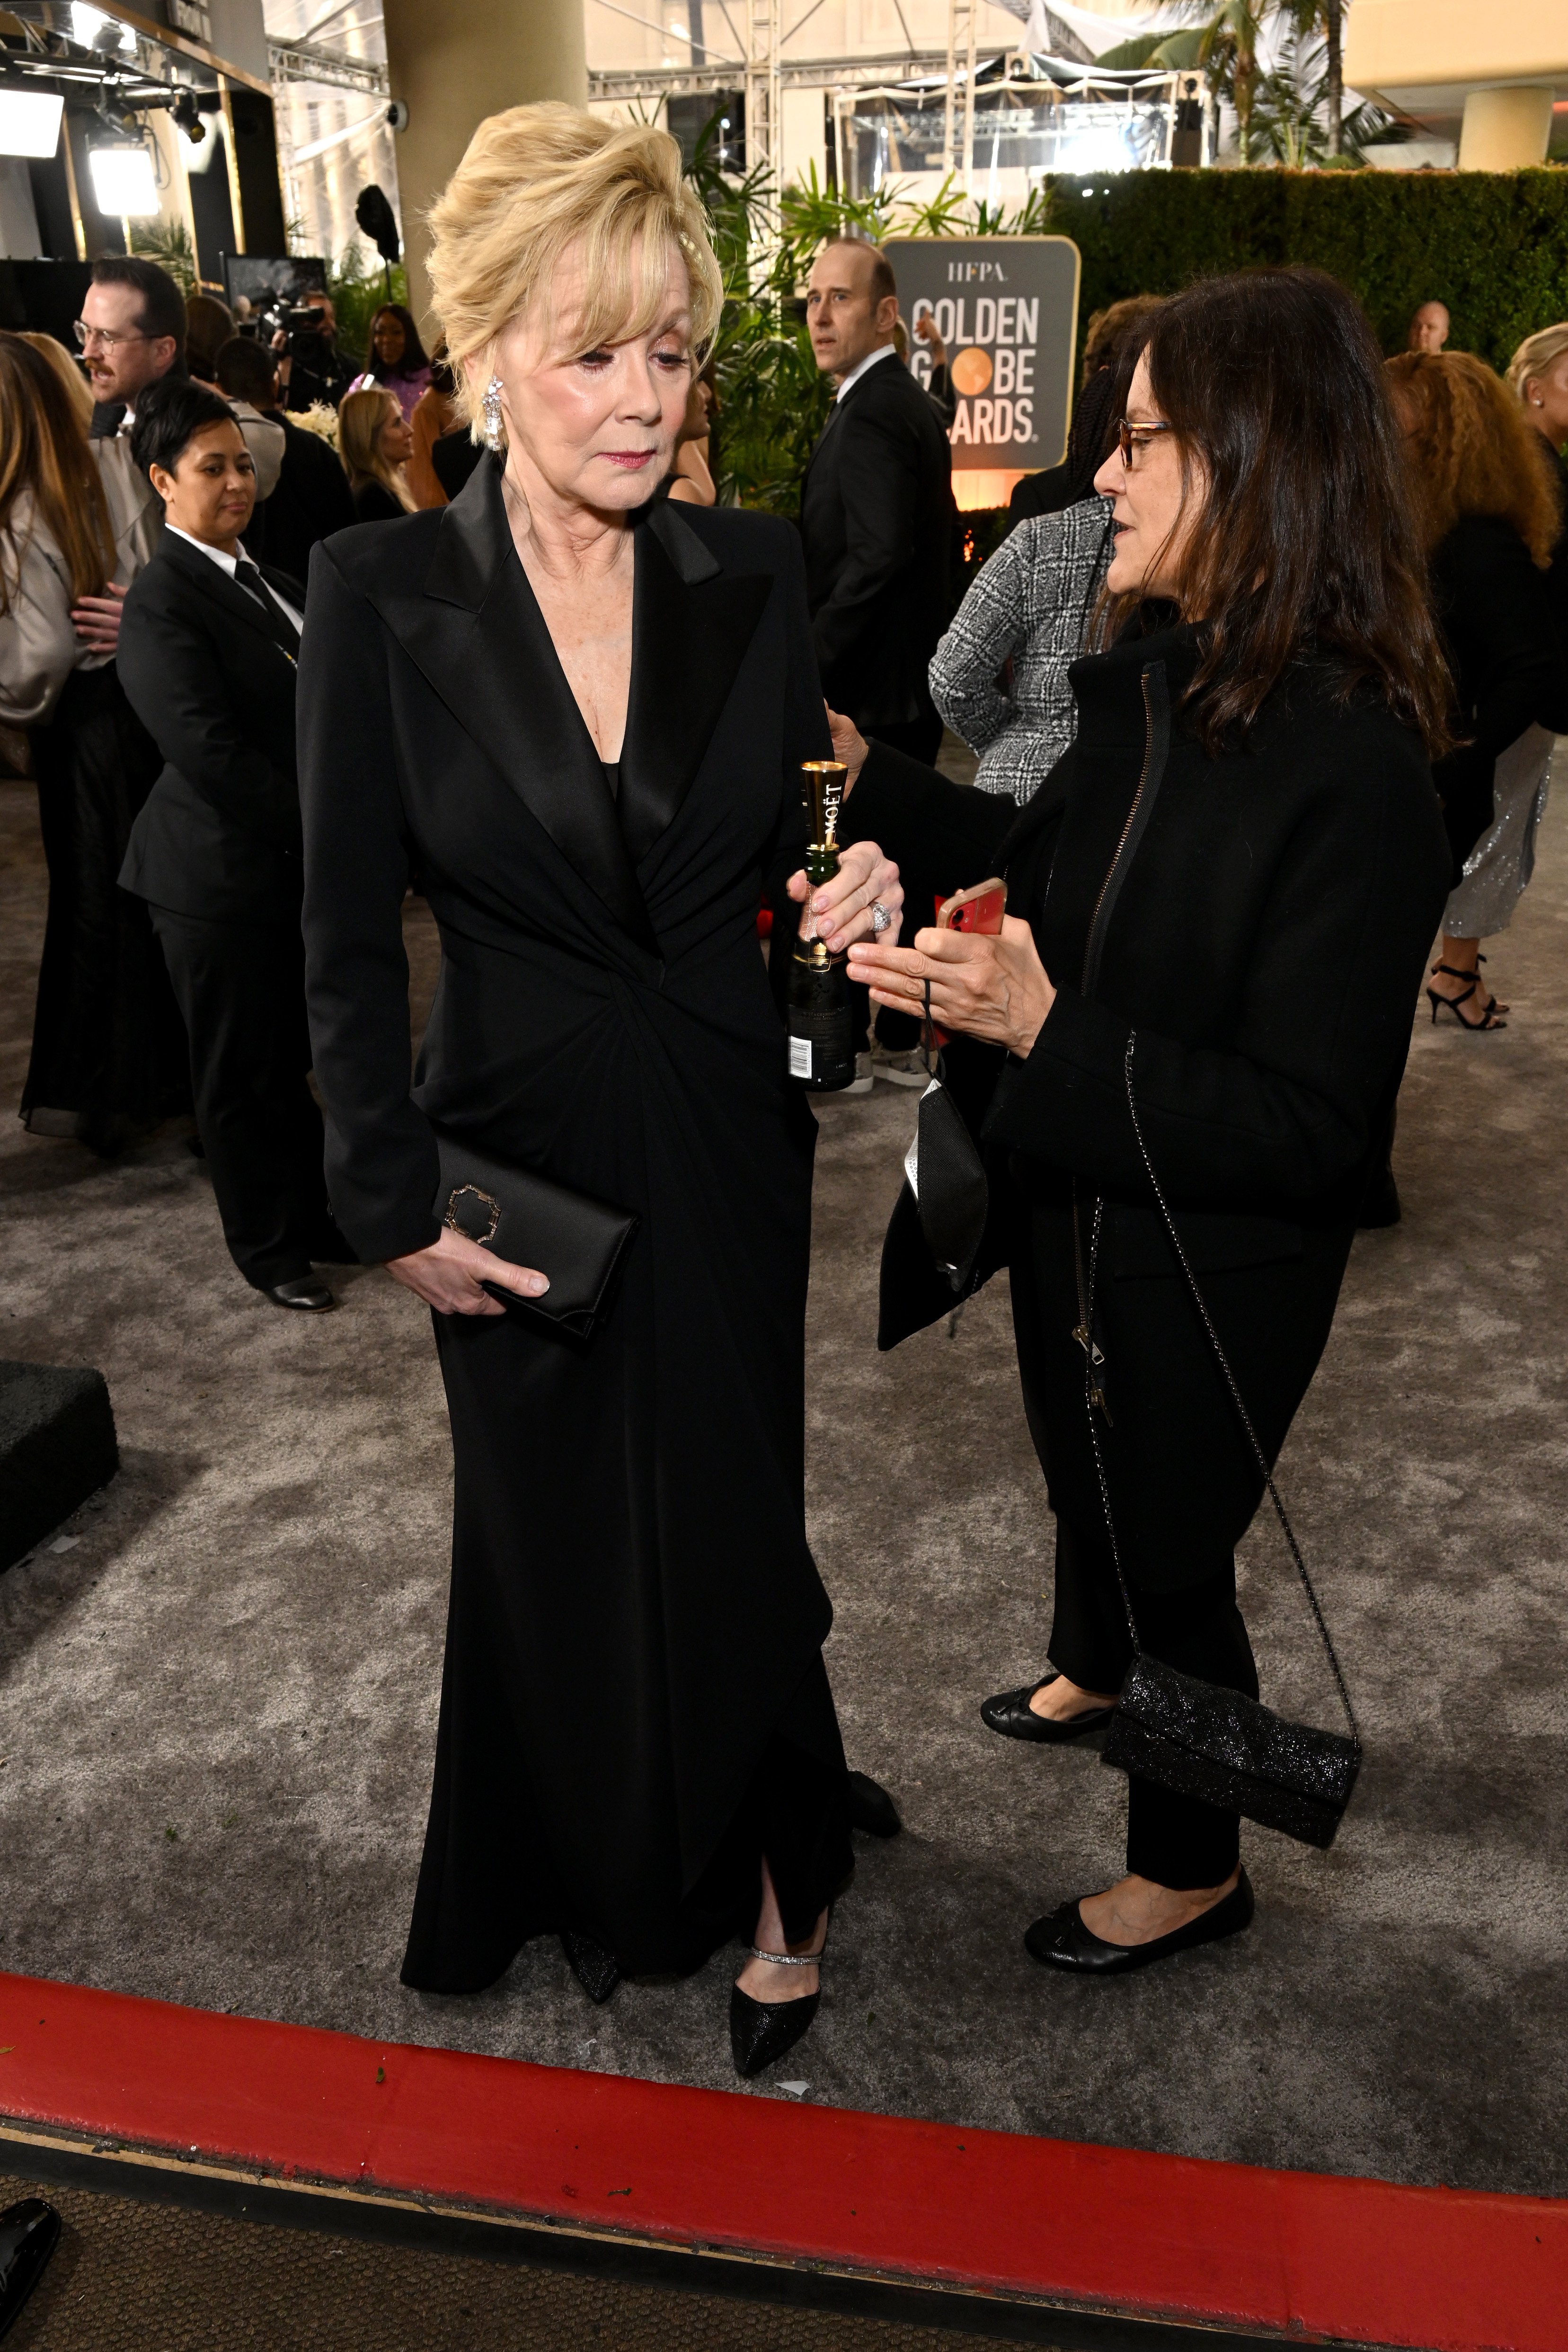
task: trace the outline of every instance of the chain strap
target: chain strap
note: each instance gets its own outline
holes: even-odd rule
[[[1345,1680],[1304,1560],[1229,1364],[1189,1264],[1156,1176],[1139,1122],[1133,1082],[1136,1032],[1129,1034],[1124,1059],[1126,1097],[1134,1136],[1164,1224],[1270,1498],[1316,1624],[1353,1738],[1360,1744],[1359,1731]],[[1109,1510],[1097,1433],[1092,1424],[1096,1463],[1109,1525]],[[1091,1265],[1091,1298],[1102,1203],[1097,1201]],[[1122,1573],[1119,1560],[1115,1562],[1120,1581]],[[1127,1598],[1124,1581],[1122,1591],[1125,1605]]]

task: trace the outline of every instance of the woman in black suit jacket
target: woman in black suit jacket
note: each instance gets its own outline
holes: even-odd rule
[[[912,949],[854,948],[850,961],[880,1002],[908,1006],[930,982],[933,1015],[947,1029],[1005,1049],[984,1125],[998,1223],[1009,1228],[1015,1324],[1026,1406],[1058,1523],[1052,1676],[986,1703],[993,1730],[1046,1743],[1104,1725],[1133,1652],[1110,1547],[1114,1532],[1144,1649],[1194,1676],[1257,1696],[1256,1672],[1235,1593],[1233,1553],[1262,1485],[1154,1203],[1124,1090],[1129,1066],[1151,1157],[1266,1454],[1276,1454],[1326,1343],[1364,1178],[1400,1079],[1422,961],[1443,903],[1448,866],[1427,753],[1444,743],[1445,686],[1378,350],[1353,300],[1327,278],[1290,269],[1200,284],[1155,314],[1127,396],[1119,447],[1097,476],[1119,535],[1109,582],[1126,625],[1109,648],[1073,666],[1078,736],[1021,814],[874,746],[853,788],[842,832],[894,850],[915,900],[1005,871],[1012,910],[999,940],[923,929]],[[1234,1815],[1134,1778],[1124,1878],[1030,1928],[1030,1953],[1060,1968],[1116,1973],[1246,1927],[1252,1912]],[[1091,1413],[1107,1469],[1110,1525],[1096,1474]],[[1092,1359],[1078,1339],[1090,1299]]]
[[[311,1264],[353,1258],[327,1208],[321,1118],[309,1089],[299,915],[303,875],[294,740],[295,680],[304,591],[286,574],[256,567],[240,541],[255,503],[255,471],[240,429],[222,397],[183,379],[167,379],[139,398],[131,451],[165,503],[158,550],[128,594],[120,635],[120,681],[166,761],[133,825],[120,885],[147,901],[188,1033],[198,1127],[231,1255],[244,1277],[278,1307],[319,1313],[336,1302]]]
[[[810,2021],[829,1901],[850,1870],[846,1770],[821,1648],[831,1620],[803,1521],[803,1330],[814,1122],[793,1086],[754,929],[763,878],[789,874],[804,837],[799,762],[828,751],[796,536],[784,522],[650,500],[672,460],[694,358],[717,317],[718,275],[672,139],[552,106],[522,108],[483,123],[435,213],[432,276],[449,345],[494,448],[451,506],[343,534],[315,555],[300,701],[310,1004],[334,1204],[354,1243],[433,1306],[457,1467],[453,1581],[434,1785],[403,1981],[450,1994],[491,1985],[529,1937],[555,1931],[591,1997],[607,1999],[621,1974],[688,1972],[738,1931],[757,1943],[731,2004],[734,2059],[748,2074],[779,2055]],[[538,1296],[549,1275],[507,1265],[441,1221],[436,1129],[639,1216],[614,1307],[583,1350],[505,1313],[480,1281]],[[443,971],[412,1093],[400,903],[415,875],[441,928]],[[862,851],[853,871],[894,891],[886,862]]]

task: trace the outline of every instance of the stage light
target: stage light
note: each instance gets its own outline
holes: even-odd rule
[[[200,145],[206,137],[205,127],[202,121],[193,91],[184,89],[174,102],[172,111],[173,122],[191,146]]]
[[[58,144],[63,98],[42,92],[0,89],[0,155],[48,159],[54,156]]]
[[[89,163],[98,211],[110,217],[148,217],[157,215],[159,205],[152,155],[144,144],[95,145],[89,150]]]

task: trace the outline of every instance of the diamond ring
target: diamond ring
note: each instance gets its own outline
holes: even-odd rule
[[[879,900],[870,907],[873,935],[879,937],[892,926],[894,918]]]

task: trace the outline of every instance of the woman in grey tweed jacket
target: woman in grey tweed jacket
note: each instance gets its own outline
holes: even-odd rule
[[[981,756],[975,782],[982,789],[1026,802],[1071,741],[1075,711],[1067,670],[1084,647],[1088,626],[1112,554],[1112,501],[1095,495],[1056,513],[1037,517],[1018,526],[979,572],[929,664],[929,684],[934,702],[946,723]],[[1004,691],[998,674],[1012,656],[1011,689]]]

